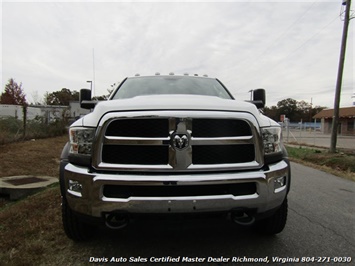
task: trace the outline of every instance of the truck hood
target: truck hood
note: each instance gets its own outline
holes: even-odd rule
[[[252,114],[256,119],[261,127],[271,126],[271,120],[260,113],[260,112],[255,105],[244,101],[225,99],[212,96],[190,95],[150,95],[148,96],[138,96],[133,98],[112,100],[99,102],[96,106],[93,112],[76,121],[72,126],[83,126],[96,127],[101,117],[108,113],[127,111],[144,111],[177,110],[189,110],[194,111],[198,110],[205,111],[219,111],[246,112]]]

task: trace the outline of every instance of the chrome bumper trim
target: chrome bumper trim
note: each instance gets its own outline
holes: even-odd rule
[[[286,196],[287,192],[286,187],[289,181],[288,172],[288,163],[281,161],[271,165],[267,171],[257,170],[259,171],[214,173],[170,175],[149,175],[89,173],[87,168],[68,164],[65,168],[65,182],[67,194],[66,195],[69,205],[73,210],[83,214],[97,217],[101,217],[103,213],[119,211],[119,212],[142,213],[181,213],[204,212],[229,211],[236,208],[255,209],[259,214],[275,208],[280,205]],[[103,185],[143,185],[147,186],[158,185],[164,186],[168,183],[172,183],[175,185],[206,185],[213,184],[217,185],[224,184],[246,183],[247,182],[256,182],[257,193],[240,196],[227,195],[172,197],[140,197],[118,198],[108,198],[103,195]],[[81,197],[69,190],[69,180],[74,180],[79,182],[82,186]],[[286,178],[285,186],[281,188],[275,188],[274,180],[283,176]]]

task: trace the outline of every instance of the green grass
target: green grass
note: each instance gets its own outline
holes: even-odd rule
[[[59,185],[55,184],[41,192],[24,199],[0,207],[0,265],[11,265],[15,266],[30,265],[81,265],[91,256],[106,252],[100,239],[85,243],[75,243],[67,238],[63,230],[61,218],[61,202]],[[6,144],[0,147],[0,176],[29,174],[58,176],[58,170],[60,153],[67,140],[66,136],[56,138]],[[355,180],[355,175],[354,171],[355,159],[354,155],[341,153],[334,155],[318,149],[310,148],[287,147],[291,160],[306,164],[313,161],[311,166],[341,176],[347,175],[354,177],[349,179]],[[347,169],[346,171],[335,171],[342,168]]]
[[[354,179],[355,173],[355,155],[351,153],[347,153],[341,152],[333,154],[328,152],[327,150],[323,150],[315,148],[305,147],[292,147],[288,146],[287,149],[290,159],[302,163],[316,165],[320,167],[327,167],[335,171],[343,172],[346,178],[347,177],[351,176],[350,179]]]

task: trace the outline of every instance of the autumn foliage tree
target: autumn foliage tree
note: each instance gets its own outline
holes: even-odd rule
[[[22,87],[22,83],[18,84],[15,82],[13,78],[11,78],[5,86],[5,91],[1,94],[0,99],[0,104],[17,105],[23,105],[21,106],[27,105],[25,94]]]
[[[0,99],[0,104],[16,105],[20,105],[22,106],[23,114],[23,137],[25,138],[26,134],[27,106],[28,105],[26,99],[25,94],[22,88],[22,83],[18,84],[15,82],[13,78],[11,78],[5,86],[5,91],[1,94]]]

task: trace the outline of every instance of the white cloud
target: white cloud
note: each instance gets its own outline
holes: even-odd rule
[[[95,1],[58,2],[3,2],[2,23],[2,62],[2,88],[10,77],[22,83],[29,98],[37,89],[40,96],[47,91],[56,91],[64,87],[74,90],[89,86],[85,81],[93,79],[93,63],[95,63],[95,95],[105,94],[110,85],[136,73],[151,74],[156,72],[167,73],[171,71],[178,73],[186,72],[204,74],[217,77],[239,98],[248,99],[248,90],[264,86],[267,90],[268,105],[275,105],[280,99],[291,98],[310,102],[312,97],[314,104],[332,107],[343,23],[337,18],[341,7],[338,0],[332,1],[279,1],[183,2],[142,2],[138,3],[109,1],[104,3]],[[353,51],[354,29],[351,20],[350,25],[346,63],[345,67],[342,105],[350,105],[353,86]]]

